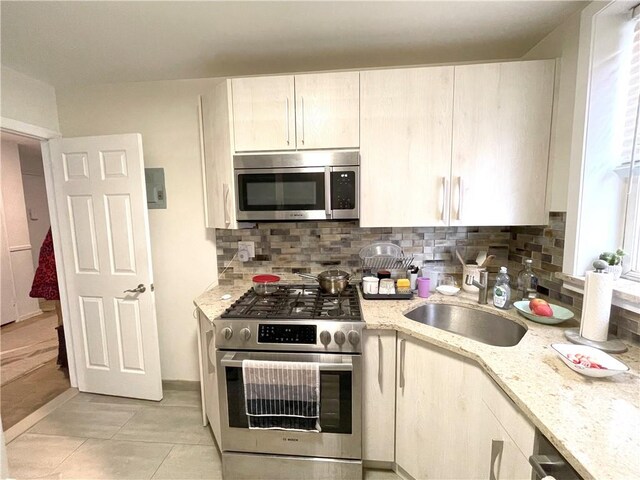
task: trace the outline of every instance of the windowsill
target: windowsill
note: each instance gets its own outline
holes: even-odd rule
[[[614,282],[613,291],[612,304],[629,311],[640,313],[640,283],[627,279],[621,278]],[[584,294],[584,289],[585,277],[574,276],[560,272],[556,272],[555,276],[563,281],[564,287],[577,293]]]

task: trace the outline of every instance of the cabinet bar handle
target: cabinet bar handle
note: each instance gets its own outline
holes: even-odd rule
[[[301,142],[303,146],[305,142],[305,121],[304,102],[304,97],[301,96],[301,105],[302,123],[301,128],[302,132],[302,137]]]
[[[404,388],[405,384],[404,368],[405,364],[405,344],[406,340],[402,339],[400,343],[400,378],[399,382],[400,384],[400,388]]]
[[[286,118],[287,130],[286,141],[287,145],[290,145],[290,120],[289,101],[289,97],[287,97],[286,100]]]
[[[490,480],[497,480],[497,477],[495,473],[495,464],[498,457],[502,454],[504,446],[504,441],[500,440],[492,440],[491,454],[490,473]]]
[[[447,183],[447,179],[444,175],[442,178],[442,187],[441,185],[442,190],[441,207],[441,221],[445,222],[445,211],[446,199]]]
[[[459,176],[458,179],[458,203],[457,216],[457,220],[461,220],[462,203],[463,199],[463,181],[461,176]]]
[[[229,186],[228,184],[223,184],[223,199],[224,217],[224,221],[226,226],[229,226],[230,222],[230,213],[228,207],[228,200],[230,191]]]
[[[382,336],[378,335],[378,379],[379,385],[382,390],[382,359],[383,351],[381,337]]]

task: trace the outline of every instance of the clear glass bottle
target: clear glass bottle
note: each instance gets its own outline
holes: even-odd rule
[[[496,282],[493,291],[493,304],[498,308],[505,309],[509,309],[511,305],[511,298],[510,277],[507,272],[507,267],[502,266],[496,278]]]
[[[532,270],[532,259],[525,259],[525,268],[519,272],[517,282],[518,293],[521,296],[521,300],[530,300],[537,297],[537,291],[538,279]]]

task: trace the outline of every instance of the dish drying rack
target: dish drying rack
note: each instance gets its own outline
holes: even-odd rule
[[[411,265],[414,259],[414,255],[408,256],[405,255],[402,248],[397,245],[390,243],[374,243],[361,249],[359,254],[362,264],[363,277],[368,270],[374,275],[380,270],[401,270],[406,271]]]

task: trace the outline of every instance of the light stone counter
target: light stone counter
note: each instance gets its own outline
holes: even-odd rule
[[[446,297],[436,293],[428,299],[415,298],[409,301],[377,300],[361,300],[363,316],[368,328],[394,330],[475,360],[508,395],[584,478],[620,480],[640,478],[640,347],[629,344],[629,352],[615,356],[629,366],[631,371],[610,378],[596,379],[583,376],[570,370],[549,346],[553,343],[566,343],[563,333],[566,328],[577,326],[575,321],[556,326],[546,326],[532,322],[517,314],[516,310],[503,311],[490,306],[480,306],[475,300],[476,296],[462,293],[454,297]],[[528,331],[519,344],[513,347],[493,347],[404,318],[403,314],[426,302],[455,304],[477,308],[504,316],[527,327]],[[194,302],[210,320],[217,317],[241,295],[250,288],[249,284],[239,287],[215,287],[199,296]],[[221,296],[226,293],[231,294],[231,300],[221,300]]]

